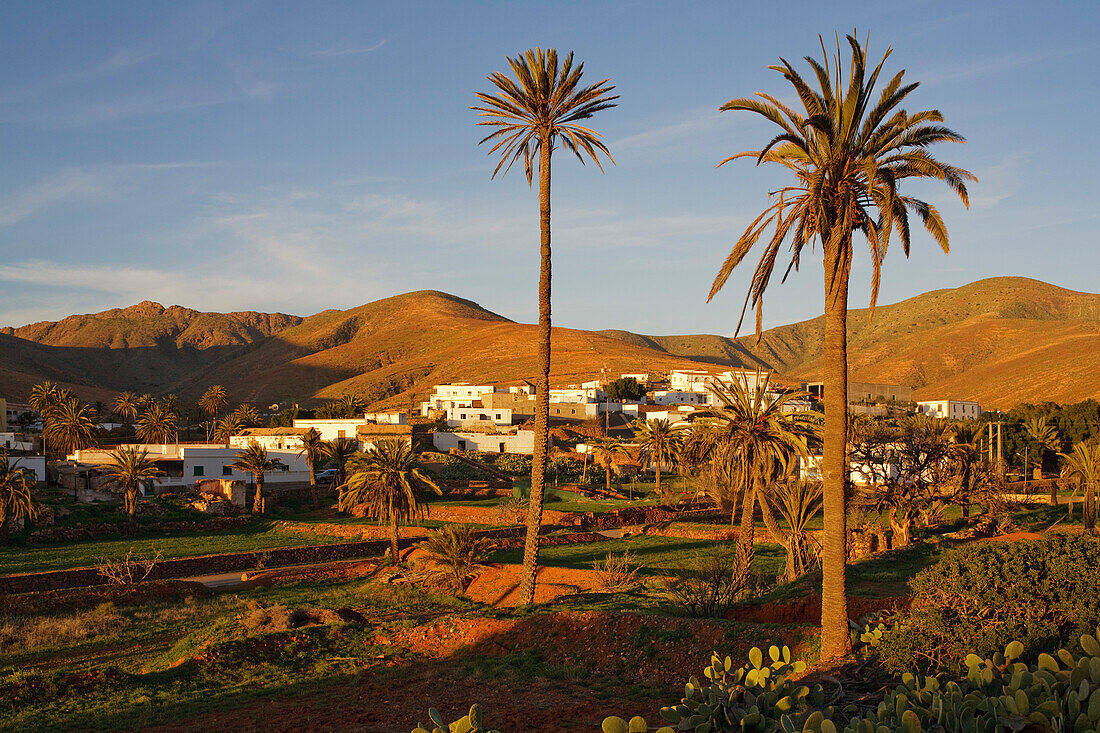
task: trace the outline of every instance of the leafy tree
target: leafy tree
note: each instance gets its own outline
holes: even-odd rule
[[[364,454],[360,468],[339,486],[339,509],[346,512],[357,506],[363,506],[365,515],[380,522],[388,522],[390,526],[391,556],[395,564],[399,560],[399,523],[411,521],[422,513],[417,494],[428,489],[440,495],[442,490],[418,466],[418,457],[405,440],[386,439],[370,446]]]
[[[787,556],[786,569],[788,581],[793,581],[813,568],[819,552],[818,545],[811,538],[807,531],[808,524],[822,510],[822,492],[820,482],[794,480],[773,484],[768,492],[769,500],[775,503],[777,509],[787,524],[786,543]]]
[[[106,474],[114,484],[123,489],[126,510],[132,522],[136,512],[140,484],[162,474],[156,463],[155,459],[150,457],[145,449],[138,450],[132,446],[124,446],[118,448],[110,454],[110,462],[104,466]]]
[[[433,559],[434,569],[433,575],[439,577],[459,592],[463,592],[480,567],[486,562],[492,550],[491,541],[479,537],[471,526],[450,524],[430,533],[428,538],[420,547]]]
[[[1096,493],[1100,483],[1100,442],[1079,442],[1074,445],[1072,452],[1062,455],[1064,460],[1062,472],[1062,478],[1074,481],[1084,489],[1083,519],[1086,530],[1091,533],[1095,532],[1096,518]]]
[[[667,419],[636,420],[634,427],[634,441],[638,445],[640,456],[646,460],[654,463],[656,472],[656,491],[661,495],[661,470],[662,464],[673,464],[682,441],[682,427],[673,424]]]
[[[253,474],[256,489],[253,506],[253,513],[264,513],[263,488],[265,473],[278,468],[284,465],[281,459],[268,457],[267,449],[255,441],[250,441],[249,445],[244,449],[238,452],[236,459],[230,464],[234,469]]]
[[[955,467],[955,473],[959,486],[959,496],[963,518],[969,517],[971,501],[982,474],[980,470],[984,460],[980,445],[981,429],[972,423],[956,425],[953,431],[953,445],[950,451],[950,457]]]
[[[23,470],[18,467],[18,461],[11,461],[6,451],[0,450],[0,534],[7,536],[7,519],[34,518],[35,510],[32,493],[33,482]]]
[[[816,88],[783,59],[773,68],[793,86],[799,104],[793,108],[767,92],[729,101],[720,110],[757,113],[780,129],[760,150],[734,154],[719,164],[742,158],[779,165],[792,175],[794,181],[775,192],[776,201],[748,225],[721,267],[709,292],[712,299],[755,245],[763,239],[763,252],[753,275],[741,319],[750,303],[756,308],[756,333],[761,332],[763,299],[783,242],[790,239],[792,254],[787,271],[798,266],[805,247],[820,244],[823,259],[825,307],[823,370],[824,374],[825,444],[822,462],[825,512],[823,553],[822,660],[844,657],[850,649],[847,610],[846,577],[847,389],[847,301],[855,232],[860,232],[869,244],[872,277],[871,300],[872,313],[877,297],[881,266],[891,236],[896,233],[907,256],[910,244],[909,211],[914,212],[944,251],[948,251],[948,232],[936,207],[900,192],[899,185],[907,178],[942,180],[967,203],[966,180],[975,180],[971,173],[932,158],[927,149],[939,142],[963,142],[963,138],[942,125],[942,113],[932,110],[910,113],[899,107],[918,84],[903,84],[904,70],[893,76],[876,96],[875,88],[890,49],[876,66],[868,68],[866,45],[849,35],[850,64],[846,83],[841,77],[842,57],[839,39],[832,59],[821,40],[823,59],[805,58],[813,70]]]
[[[165,402],[154,402],[143,412],[137,424],[137,437],[142,443],[151,444],[167,444],[175,441],[177,437],[177,419],[175,413],[171,411]]]
[[[61,393],[56,384],[50,381],[46,381],[33,386],[29,398],[29,405],[41,416],[43,424],[43,451],[48,460],[49,453],[48,448],[50,420],[50,415],[61,400]]]
[[[298,453],[306,459],[309,469],[309,477],[310,487],[314,508],[320,508],[320,495],[317,487],[315,474],[317,462],[325,455],[325,445],[321,438],[320,433],[315,429],[311,428],[300,437],[301,442]]]
[[[528,184],[533,182],[536,157],[538,164],[541,241],[540,250],[538,372],[535,379],[536,395],[532,476],[520,598],[521,605],[533,603],[541,524],[548,438],[550,353],[551,349],[551,255],[550,198],[552,153],[556,147],[568,149],[583,163],[586,156],[602,170],[600,155],[611,157],[599,134],[579,122],[615,105],[608,79],[582,87],[583,62],[574,67],[571,51],[559,66],[557,50],[537,48],[508,61],[515,79],[496,71],[487,78],[494,88],[493,93],[476,93],[481,105],[473,107],[483,118],[477,124],[494,128],[480,143],[493,142],[490,154],[499,154],[500,160],[492,175],[506,174],[517,160],[522,160]]]
[[[646,394],[646,389],[633,377],[627,377],[614,380],[609,383],[606,392],[607,396],[610,401],[625,401],[623,400],[635,401],[643,399]]]

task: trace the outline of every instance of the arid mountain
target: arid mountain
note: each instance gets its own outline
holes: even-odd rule
[[[1007,408],[1022,402],[1074,402],[1100,394],[1100,295],[1072,291],[1027,278],[1005,277],[982,280],[959,288],[933,291],[895,304],[878,306],[872,319],[866,309],[852,310],[848,317],[850,379],[912,385],[917,399],[977,399],[985,408]],[[765,331],[758,344],[754,335],[731,339],[709,335],[654,337],[623,336],[625,341],[646,343],[668,353],[721,364],[761,365],[794,379],[820,379],[823,317]]]
[[[329,310],[308,317],[255,313],[207,313],[146,302],[132,307],[0,330],[0,396],[22,400],[34,382],[53,378],[90,399],[103,399],[124,388],[157,394],[174,393],[193,401],[209,384],[224,384],[235,401],[310,403],[355,392],[380,405],[405,406],[440,382],[511,383],[533,378],[536,372],[536,326],[515,323],[472,302],[437,291],[420,291],[378,301],[345,311]],[[878,307],[872,321],[864,309],[849,315],[851,376],[856,380],[911,384],[919,397],[977,398],[987,407],[1009,407],[1021,401],[1075,401],[1100,394],[1100,295],[1078,293],[1024,278],[995,278]],[[552,380],[564,384],[623,371],[661,372],[678,366],[763,366],[794,380],[817,378],[821,351],[821,318],[765,331],[759,344],[752,335],[734,339],[711,335],[645,336],[628,332],[555,329]]]

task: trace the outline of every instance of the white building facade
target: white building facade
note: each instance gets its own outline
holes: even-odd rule
[[[976,419],[981,415],[982,411],[979,403],[975,401],[941,400],[932,401],[917,401],[918,412],[936,418],[946,418],[956,420],[963,420]]]

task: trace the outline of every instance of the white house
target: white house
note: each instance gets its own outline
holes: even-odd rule
[[[605,401],[607,397],[605,392],[599,388],[597,381],[596,386],[569,387],[549,390],[549,403],[567,403],[592,404]]]
[[[31,455],[27,456],[9,457],[9,466],[15,469],[33,473],[35,480],[38,484],[44,484],[46,481],[46,460],[44,456]]]
[[[657,405],[677,405],[681,404],[690,405],[704,405],[708,404],[709,393],[689,391],[671,390],[655,390],[653,393],[653,402]]]
[[[178,444],[138,444],[131,446],[138,450],[145,450],[165,474],[155,479],[154,483],[158,489],[192,486],[196,480],[207,478],[219,478],[252,481],[251,474],[239,471],[231,466],[238,456],[239,449],[217,444],[182,443]],[[265,484],[275,484],[295,482],[309,482],[309,473],[307,461],[295,450],[268,450],[268,458],[279,458],[284,466],[265,474]],[[111,452],[100,449],[75,450],[67,459],[84,465],[101,466],[111,462]]]
[[[947,418],[955,420],[961,420],[976,419],[981,415],[982,411],[978,402],[974,401],[942,400],[933,401],[917,401],[918,412],[937,418]]]
[[[250,443],[255,442],[270,450],[298,450],[302,444],[302,437],[312,429],[307,427],[279,427],[277,428],[244,428],[241,432],[230,437],[229,444],[230,448],[241,449],[247,448]]]
[[[33,440],[28,436],[13,432],[0,432],[0,448],[9,451],[32,451],[34,448]]]
[[[508,433],[493,434],[470,432],[452,432],[436,431],[433,436],[433,443],[437,451],[446,452],[453,449],[500,453],[509,453],[532,454],[534,443],[534,432],[529,430],[519,430]]]
[[[650,373],[625,373],[620,375],[621,380],[622,379],[632,378],[640,384],[644,386],[648,384],[650,380]]]

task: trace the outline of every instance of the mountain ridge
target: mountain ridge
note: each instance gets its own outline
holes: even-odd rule
[[[345,310],[329,309],[306,317],[251,311],[212,313],[147,300],[129,307],[0,329],[0,372],[6,397],[20,401],[34,382],[49,378],[101,399],[124,389],[194,398],[210,384],[224,384],[236,401],[311,401],[357,392],[377,405],[406,406],[436,383],[448,381],[511,382],[534,378],[537,368],[537,325],[516,323],[469,300],[437,290],[420,290],[375,301]],[[849,311],[849,355],[851,379],[913,385],[917,398],[979,399],[987,407],[1009,407],[1019,401],[1072,401],[1100,395],[1094,376],[1100,367],[1100,295],[1074,291],[1023,277],[998,277],[929,292],[877,308],[872,320],[866,308]],[[552,378],[557,384],[627,371],[666,371],[672,368],[742,367],[771,369],[790,381],[813,380],[820,372],[822,316],[803,321],[736,338],[705,334],[655,336],[614,329],[593,331],[555,327]]]

